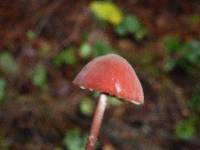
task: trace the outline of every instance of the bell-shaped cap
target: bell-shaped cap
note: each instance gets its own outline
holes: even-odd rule
[[[79,86],[79,87],[97,91],[103,93],[109,94],[110,95],[115,96],[126,101],[132,102],[136,104],[143,104],[144,100],[144,96],[142,87],[140,82],[134,70],[130,64],[125,59],[118,55],[114,54],[110,54],[102,56],[101,56],[94,59],[87,64],[80,72],[76,77],[73,82],[74,84]]]

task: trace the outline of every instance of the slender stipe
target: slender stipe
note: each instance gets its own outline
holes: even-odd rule
[[[94,150],[95,148],[95,146],[99,132],[103,118],[103,117],[107,103],[107,96],[105,94],[101,94],[99,100],[98,104],[97,105],[96,110],[94,114],[93,120],[90,132],[87,143],[86,148],[86,150]]]

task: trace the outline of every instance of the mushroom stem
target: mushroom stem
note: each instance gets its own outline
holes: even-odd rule
[[[90,132],[87,143],[86,148],[86,150],[94,150],[97,139],[103,118],[103,117],[107,103],[107,96],[105,94],[101,94],[99,100],[98,104],[96,108],[96,110],[94,114],[92,125],[90,131]]]

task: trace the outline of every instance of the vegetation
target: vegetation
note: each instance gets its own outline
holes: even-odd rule
[[[116,150],[149,149],[149,145],[154,149],[200,149],[199,143],[200,135],[200,79],[200,21],[199,8],[200,2],[196,0],[188,1],[133,1],[113,0],[73,1],[37,1],[14,1],[0,6],[1,21],[0,28],[0,82],[0,149],[35,149],[78,150],[84,149],[86,139],[94,109],[98,93],[92,94],[90,92],[79,90],[71,83],[78,71],[90,60],[98,56],[110,53],[116,53],[124,57],[132,64],[138,75],[144,88],[145,98],[145,104],[141,107],[133,107],[128,103],[123,103],[114,97],[109,96],[109,109],[106,114],[104,124],[100,135],[98,149],[107,150]]]
[[[197,40],[192,39],[188,41],[182,43],[178,37],[167,37],[164,42],[164,47],[167,53],[168,57],[167,61],[166,59],[165,70],[167,71],[171,71],[177,67],[179,67],[183,70],[188,73],[193,73],[199,70],[200,68],[200,61],[199,63],[200,57],[200,50],[199,52],[200,46],[200,42]]]
[[[70,150],[82,150],[86,149],[84,147],[86,143],[87,136],[85,135],[81,135],[80,130],[76,128],[74,129],[72,129],[65,134],[67,135],[65,135],[63,143],[64,143],[65,147],[69,149]]]

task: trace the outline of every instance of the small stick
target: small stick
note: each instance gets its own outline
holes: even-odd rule
[[[97,105],[96,110],[94,114],[92,125],[90,131],[90,132],[87,143],[86,148],[86,150],[94,150],[97,139],[103,118],[103,117],[107,103],[107,96],[105,94],[101,94],[99,100],[98,104]]]

